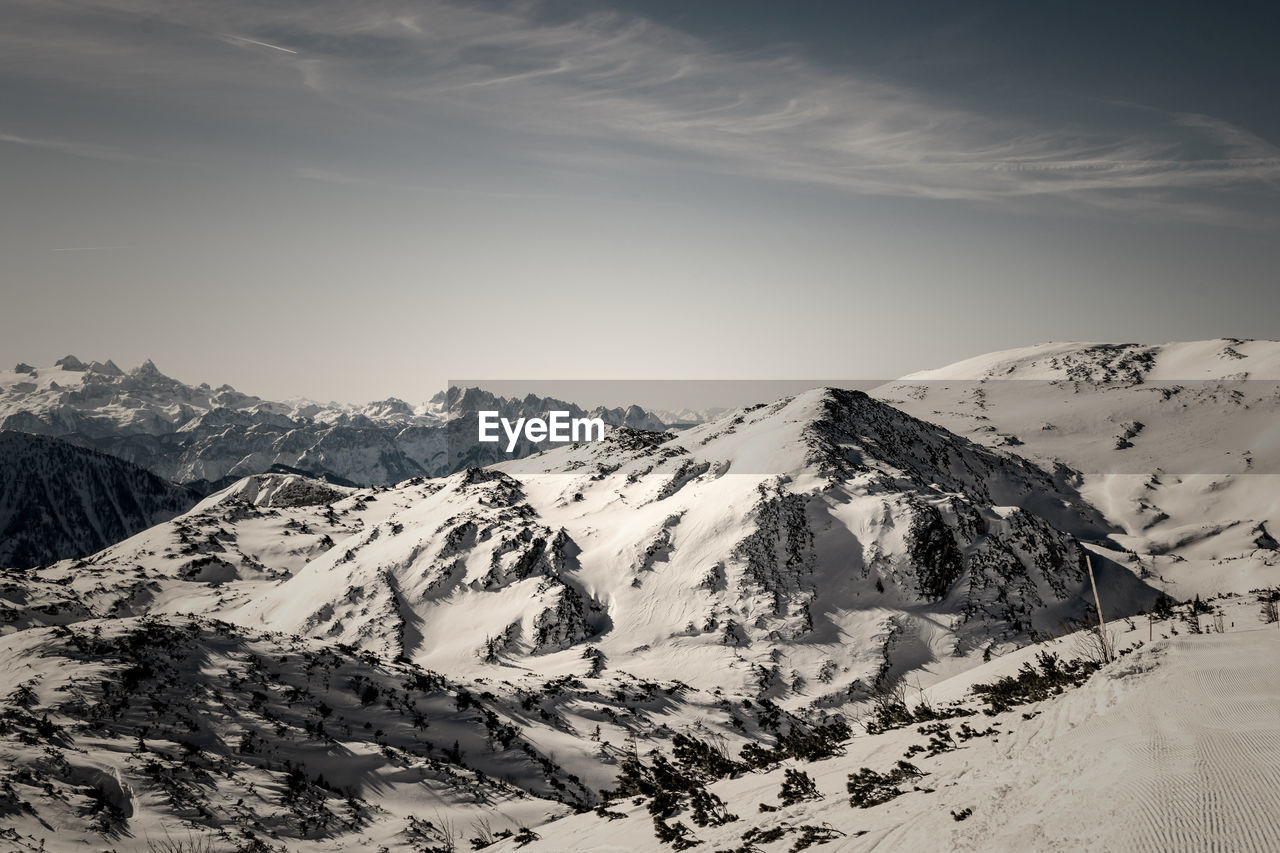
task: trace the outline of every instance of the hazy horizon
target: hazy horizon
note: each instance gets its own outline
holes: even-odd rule
[[[1051,379],[975,375],[962,379],[909,378],[909,373],[882,376],[810,377],[740,377],[724,379],[701,377],[659,378],[605,378],[525,377],[452,378],[431,389],[417,383],[420,394],[389,393],[380,396],[345,399],[293,393],[275,395],[259,393],[251,386],[178,375],[149,359],[153,368],[171,379],[193,386],[221,387],[229,384],[235,391],[271,402],[305,402],[323,405],[360,406],[396,398],[416,407],[451,388],[476,388],[513,401],[532,395],[574,404],[588,410],[596,407],[619,408],[636,405],[649,411],[676,414],[684,410],[703,412],[718,409],[729,410],[773,401],[822,387],[871,392],[902,379],[914,385],[936,384],[951,389],[968,385],[987,388],[1006,383],[1017,385],[1057,384]],[[93,363],[112,364],[126,374],[138,370],[140,365],[117,363],[114,359],[82,357],[77,353],[68,353],[58,359],[38,362],[18,362],[17,367],[30,367],[42,374],[51,369],[93,369]],[[1158,347],[1187,342],[1112,342],[1076,342],[1093,346],[1121,346]],[[1214,387],[1221,381],[1191,374],[1176,380],[1182,387],[1197,387],[1206,383]],[[1245,376],[1232,379],[1242,386],[1276,385],[1277,379]],[[63,368],[54,362],[70,357],[80,361],[79,367]],[[970,354],[974,357],[1036,349],[1032,346],[1013,350]],[[12,365],[0,365],[0,374],[14,369]],[[1250,341],[1233,338],[1225,340],[1237,345]],[[930,367],[941,368],[952,366],[939,364]],[[1069,342],[1040,342],[1049,345]]]

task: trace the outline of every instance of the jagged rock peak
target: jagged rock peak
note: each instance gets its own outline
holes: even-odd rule
[[[108,376],[119,377],[125,374],[113,361],[109,360],[105,362],[93,361],[88,367],[89,372]]]
[[[87,366],[76,357],[70,354],[59,359],[55,362],[55,366],[67,371],[75,371],[77,372],[86,370]]]

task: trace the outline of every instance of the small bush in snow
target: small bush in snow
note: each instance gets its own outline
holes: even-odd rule
[[[972,692],[989,703],[989,707],[985,711],[989,716],[1009,710],[1015,706],[1043,700],[1061,693],[1067,688],[1080,686],[1101,665],[1097,662],[1077,660],[1063,662],[1054,654],[1042,651],[1037,657],[1037,667],[1025,662],[1015,676],[1003,677],[991,683],[973,685]]]
[[[780,790],[779,797],[782,806],[790,806],[801,802],[820,799],[823,797],[812,777],[804,771],[787,768],[785,772],[785,778]]]
[[[848,777],[847,790],[850,795],[850,805],[859,808],[870,808],[888,802],[904,793],[900,786],[907,781],[923,777],[925,773],[906,761],[899,761],[895,767],[887,773],[881,774],[864,767]]]

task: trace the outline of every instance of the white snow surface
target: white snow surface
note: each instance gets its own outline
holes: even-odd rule
[[[1280,557],[1272,534],[1280,530],[1280,342],[1224,339],[1159,345],[1113,344],[1050,344],[989,354],[938,369],[916,373],[875,390],[874,397],[984,445],[1009,449],[1048,468],[1061,463],[1081,473],[1080,493],[1117,528],[1112,541],[1141,555],[1143,568],[1166,582],[1178,597],[1280,584]]]
[[[770,853],[792,850],[801,826],[835,829],[839,836],[814,850],[867,851],[1250,851],[1280,850],[1280,625],[1260,625],[1253,597],[1231,597],[1215,603],[1225,614],[1224,633],[1169,635],[1179,621],[1156,621],[1154,642],[1148,644],[1146,620],[1132,629],[1120,628],[1118,647],[1130,651],[1066,694],[1001,713],[945,721],[953,732],[962,722],[976,729],[996,728],[994,735],[969,739],[938,755],[918,754],[910,759],[926,775],[904,786],[906,794],[867,810],[849,806],[845,781],[861,768],[889,771],[911,745],[930,741],[916,725],[875,735],[858,734],[845,745],[847,754],[810,763],[789,761],[772,771],[742,774],[707,786],[738,819],[718,827],[694,828],[701,850],[741,849],[747,833],[782,830],[781,839],[751,848]],[[608,821],[592,813],[568,817],[535,829],[540,839],[522,847],[509,839],[490,849],[587,853],[670,851],[655,838],[646,806],[623,800],[608,807],[626,817]],[[971,685],[1010,675],[1045,651],[1070,656],[1074,637],[1018,651],[935,686],[929,692],[934,703],[965,697]],[[761,813],[759,803],[777,805],[786,769],[804,770],[814,779],[822,798]],[[961,821],[953,817],[967,808],[972,813]],[[687,810],[673,818],[689,821]]]

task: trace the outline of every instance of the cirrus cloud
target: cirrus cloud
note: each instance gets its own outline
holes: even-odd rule
[[[219,112],[229,121],[248,108],[285,122],[319,102],[368,122],[424,125],[461,120],[490,129],[521,157],[602,169],[639,160],[772,180],[810,184],[856,194],[1011,204],[1046,198],[1123,216],[1229,221],[1237,217],[1235,194],[1274,193],[1280,176],[1280,150],[1247,130],[1212,116],[1157,111],[1136,105],[1080,105],[1069,126],[993,108],[980,109],[855,71],[831,69],[789,54],[745,55],[717,49],[697,38],[633,15],[598,11],[567,19],[551,19],[537,2],[498,6],[429,2],[210,4],[117,0],[71,4],[60,0],[15,0],[0,40],[0,65],[12,76],[136,94],[180,104],[197,94],[202,108]],[[17,134],[0,136],[0,142],[37,145],[87,157],[114,149],[96,142],[52,142]],[[302,175],[358,175],[359,164],[297,164]],[[47,56],[49,44],[58,44],[56,61]]]

